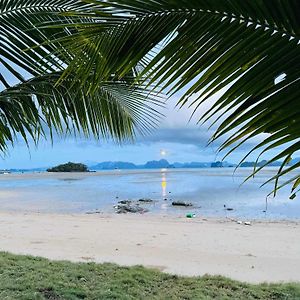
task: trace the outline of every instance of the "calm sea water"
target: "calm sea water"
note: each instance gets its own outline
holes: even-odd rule
[[[249,168],[241,168],[234,174],[231,168],[223,168],[221,169],[183,169],[122,171],[118,170],[93,173],[79,174],[37,173],[0,175],[0,210],[7,211],[72,213],[83,213],[95,210],[106,212],[114,212],[113,206],[120,200],[127,199],[137,200],[141,198],[150,198],[155,200],[155,204],[143,205],[150,210],[149,214],[161,214],[166,215],[170,214],[185,215],[188,211],[204,217],[229,217],[247,219],[300,219],[300,201],[297,197],[293,200],[289,199],[290,187],[282,189],[275,199],[268,197],[266,213],[266,196],[274,187],[270,185],[259,187],[263,183],[275,173],[275,169],[267,169],[241,186],[241,184],[250,172]],[[177,200],[194,203],[194,208],[184,208],[172,207],[171,202]],[[224,206],[233,208],[233,211],[225,211]]]

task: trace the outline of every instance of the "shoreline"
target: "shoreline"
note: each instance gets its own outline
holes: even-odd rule
[[[300,225],[300,217],[291,218],[265,217],[258,217],[254,218],[250,216],[221,216],[215,215],[215,216],[203,214],[199,214],[195,213],[195,217],[191,218],[187,218],[185,215],[191,211],[186,208],[180,208],[176,211],[168,212],[168,213],[156,211],[150,211],[142,213],[137,212],[133,213],[128,212],[126,213],[118,213],[111,209],[102,210],[94,209],[82,211],[78,211],[72,212],[61,210],[63,211],[43,210],[27,210],[22,208],[20,209],[0,209],[0,217],[2,214],[11,215],[9,214],[24,215],[28,215],[45,216],[49,217],[54,216],[69,216],[78,217],[91,216],[106,218],[116,217],[149,219],[153,218],[155,219],[159,218],[173,220],[191,219],[195,221],[210,221],[218,223],[236,223],[241,222],[243,223],[238,225],[245,225],[244,222],[250,222],[251,224],[291,224]]]
[[[64,214],[0,212],[0,223],[1,251],[6,251],[16,254],[25,254],[44,257],[55,260],[64,260],[102,263],[107,261],[121,265],[142,265],[146,267],[158,269],[164,272],[180,275],[194,276],[207,274],[212,275],[221,275],[234,279],[251,283],[272,282],[300,282],[300,221],[260,221],[251,221],[251,226],[236,223],[231,219],[198,217],[193,219],[175,216],[98,214]]]

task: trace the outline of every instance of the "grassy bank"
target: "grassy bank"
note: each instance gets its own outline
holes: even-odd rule
[[[250,285],[220,277],[207,276],[194,278],[189,278],[167,275],[160,272],[139,267],[121,267],[111,264],[102,264],[86,263],[78,264],[67,262],[55,262],[44,259],[25,256],[18,256],[0,252],[0,299],[50,299],[54,300],[63,299],[269,299],[300,299],[300,284]]]

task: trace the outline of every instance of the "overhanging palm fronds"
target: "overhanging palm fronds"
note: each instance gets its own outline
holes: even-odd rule
[[[70,73],[68,79],[59,85],[55,85],[67,66],[71,63],[74,57],[72,49],[65,47],[62,41],[71,34],[77,34],[76,24],[90,23],[94,21],[89,17],[94,15],[90,8],[97,8],[97,4],[90,4],[75,0],[4,0],[0,5],[0,151],[5,151],[8,141],[14,142],[15,135],[19,134],[27,141],[28,134],[36,141],[43,132],[43,128],[46,124],[52,130],[62,133],[70,130],[83,133],[88,136],[91,132],[97,139],[101,136],[110,137],[119,142],[125,139],[131,139],[137,130],[143,133],[151,128],[157,123],[160,114],[153,107],[162,103],[150,90],[144,89],[133,83],[133,72],[128,72],[122,79],[116,80],[108,75],[105,80],[99,80],[93,94],[89,93],[89,84],[80,84],[76,79],[76,70]],[[103,13],[97,22],[104,22],[107,14]],[[85,74],[91,79],[94,75],[92,71]]]
[[[300,4],[298,0],[283,1],[279,0],[225,0],[221,1],[189,0],[162,0],[158,1],[140,0],[126,0],[102,1],[88,1],[99,5],[95,10],[111,14],[110,22],[111,30],[106,32],[98,41],[99,48],[89,47],[88,64],[100,58],[95,53],[101,48],[103,56],[96,72],[100,78],[109,73],[112,65],[116,76],[121,77],[138,64],[144,67],[140,74],[140,79],[147,78],[150,84],[155,84],[161,88],[168,91],[170,95],[180,90],[185,92],[178,105],[192,105],[197,110],[201,104],[226,87],[225,92],[202,117],[198,122],[205,122],[216,116],[219,124],[211,142],[226,136],[226,140],[219,149],[229,148],[229,153],[246,142],[262,133],[267,133],[268,137],[248,153],[258,150],[263,154],[275,149],[278,154],[268,161],[263,167],[277,160],[284,160],[277,176],[272,178],[278,188],[278,178],[299,167],[300,163],[289,165],[292,155],[300,149],[300,101]],[[97,37],[97,29],[101,28],[101,23],[81,29],[82,36]],[[296,175],[290,180],[282,184],[293,182],[293,193],[300,183],[300,176]],[[284,78],[279,82],[275,81],[280,76]],[[81,46],[87,47],[89,41]],[[155,47],[163,42],[163,46]],[[87,80],[83,77],[82,83]]]

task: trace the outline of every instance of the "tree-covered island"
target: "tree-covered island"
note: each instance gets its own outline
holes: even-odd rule
[[[59,165],[52,168],[48,168],[47,171],[48,172],[89,172],[89,171],[86,165],[81,163],[77,163],[69,162],[68,163]]]

